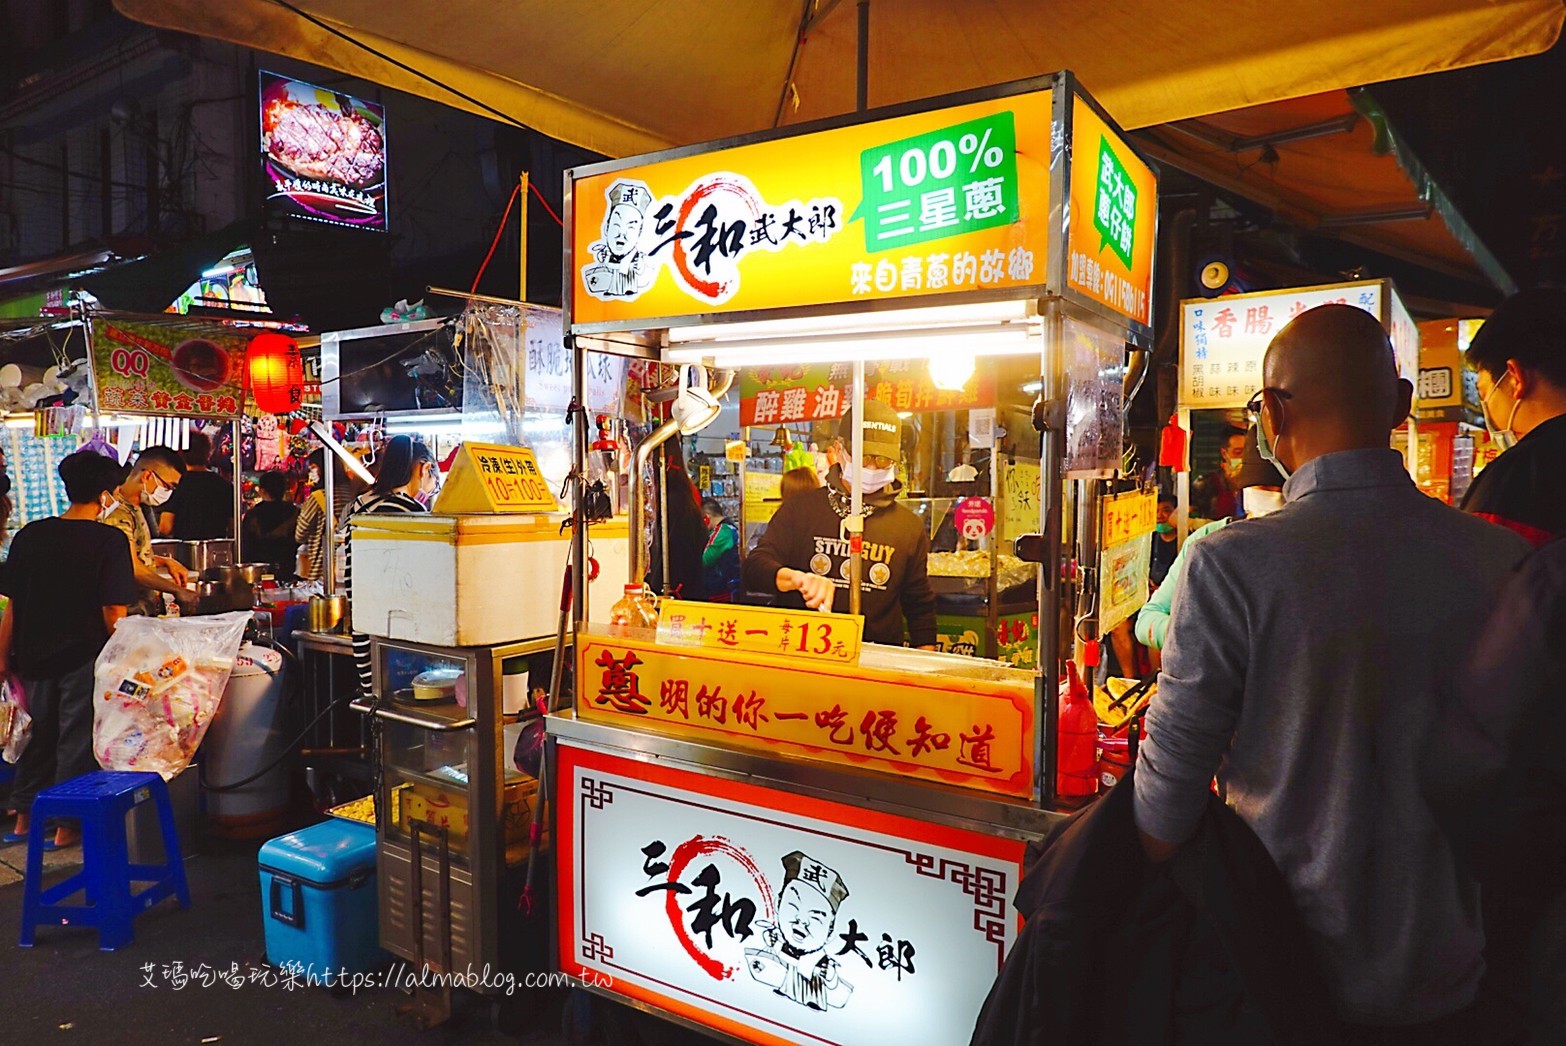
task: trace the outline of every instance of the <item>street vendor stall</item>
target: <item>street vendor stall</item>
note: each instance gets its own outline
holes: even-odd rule
[[[1308,309],[1327,304],[1345,304],[1365,310],[1381,323],[1393,348],[1400,376],[1415,384],[1416,402],[1419,395],[1420,334],[1390,279],[1374,279],[1346,283],[1182,300],[1181,306],[1180,357],[1177,425],[1183,430],[1200,436],[1202,426],[1220,433],[1247,427],[1243,409],[1262,385],[1263,358],[1272,339],[1291,319]],[[1180,539],[1197,526],[1192,521],[1192,469],[1203,467],[1188,461],[1177,473]],[[1417,446],[1417,423],[1411,419],[1405,434],[1408,447]]]
[[[1404,444],[1416,449],[1408,465],[1422,491],[1449,504],[1460,504],[1475,475],[1482,467],[1487,451],[1493,455],[1483,416],[1476,373],[1465,361],[1467,346],[1483,321],[1450,319],[1420,322],[1420,363],[1416,410],[1417,434]]]
[[[523,730],[539,719],[535,704],[562,658],[560,592],[570,574],[571,524],[554,496],[569,466],[568,435],[581,419],[569,410],[569,366],[564,364],[559,311],[520,302],[457,295],[466,300],[460,315],[322,335],[324,404],[328,420],[357,422],[425,440],[447,470],[430,512],[359,513],[350,518],[353,576],[350,613],[354,632],[368,636],[374,695],[358,695],[348,707],[364,715],[373,779],[380,945],[395,956],[440,973],[522,971],[543,940],[526,938],[523,899],[537,779],[514,759]],[[595,592],[624,590],[626,523],[595,519],[579,572]],[[450,1014],[450,984],[415,992],[413,1010],[428,1025]],[[476,990],[494,996],[504,985],[497,975]]]
[[[1064,545],[1082,538],[1071,506],[1121,467],[1123,386],[1128,344],[1149,344],[1156,176],[1068,72],[802,127],[568,172],[567,322],[576,342],[579,395],[585,346],[707,370],[721,386],[732,368],[848,363],[847,404],[875,397],[866,374],[883,359],[950,374],[958,388],[1019,363],[1038,399],[1009,424],[1037,430],[1030,454],[1015,450],[1013,527],[1044,534],[1022,543],[1036,561],[1037,655],[1026,671],[994,660],[866,643],[860,615],[663,600],[633,591],[612,610],[576,588],[576,698],[549,718],[560,967],[588,987],[669,1017],[750,1042],[964,1042],[1019,924],[1007,905],[1021,877],[1023,849],[1056,815],[1056,697],[1073,647],[1061,615],[1096,584],[1097,569],[1062,571]],[[851,506],[820,565],[856,588],[885,579],[884,551],[863,538],[861,498],[852,482]],[[632,502],[631,555],[640,562],[649,537]],[[851,461],[864,465],[862,422],[844,442]],[[994,525],[992,504],[969,525],[976,538]]]

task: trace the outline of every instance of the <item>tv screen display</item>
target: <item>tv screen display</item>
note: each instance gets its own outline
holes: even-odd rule
[[[387,193],[388,163],[386,118],[383,106],[262,70],[259,74],[260,149],[268,206],[278,213],[309,220],[379,231],[387,229]]]

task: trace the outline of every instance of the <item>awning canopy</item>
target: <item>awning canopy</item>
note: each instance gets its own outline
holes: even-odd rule
[[[1292,225],[1508,293],[1516,290],[1514,282],[1379,110],[1369,92],[1339,90],[1150,128],[1137,134],[1138,143],[1159,162],[1191,173],[1229,193],[1261,205]]]
[[[698,0],[317,0],[114,0],[119,11],[144,23],[213,37],[334,69],[474,112],[516,120],[551,136],[614,157],[849,112],[855,105],[856,3],[851,0],[756,0],[722,4]],[[1124,127],[1135,128],[1541,52],[1555,43],[1566,11],[1561,0],[1321,0],[1308,4],[1237,0],[1224,4],[1172,4],[1165,0],[1052,4],[1026,0],[870,0],[869,100],[876,107],[1070,68]]]

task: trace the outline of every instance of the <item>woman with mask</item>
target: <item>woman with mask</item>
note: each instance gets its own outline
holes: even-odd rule
[[[438,471],[433,453],[427,445],[403,434],[389,439],[382,450],[380,471],[373,486],[351,504],[338,537],[348,550],[344,580],[351,607],[353,594],[352,568],[352,546],[348,539],[348,525],[354,516],[361,514],[421,513],[427,511],[422,500],[431,497],[438,487]],[[373,691],[373,681],[370,636],[355,632],[353,636],[353,646],[361,695],[368,697]]]
[[[866,400],[862,442],[864,460],[859,471],[864,511],[862,608],[865,641],[895,645],[908,645],[934,650],[936,636],[935,599],[927,574],[930,537],[922,519],[895,501],[904,487],[895,475],[901,452],[901,422],[892,408],[879,400]],[[825,486],[792,497],[781,504],[757,546],[744,563],[743,578],[746,591],[782,593],[779,604],[848,611],[849,544],[842,523],[851,511],[850,483],[855,472],[850,454],[854,421],[852,413],[842,421],[834,448],[839,463],[829,471]]]
[[[1235,518],[1223,518],[1204,525],[1189,535],[1153,595],[1137,614],[1135,628],[1136,639],[1154,651],[1163,651],[1171,609],[1189,550],[1208,535],[1234,522]],[[1239,489],[1242,518],[1260,518],[1284,506],[1282,489],[1284,478],[1277,467],[1265,458],[1258,444],[1257,427],[1253,426],[1245,435],[1244,457],[1236,479]]]

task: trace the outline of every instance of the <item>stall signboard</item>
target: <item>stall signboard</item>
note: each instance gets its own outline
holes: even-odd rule
[[[1008,903],[1020,880],[1024,842],[737,781],[660,762],[633,760],[581,742],[562,740],[558,747],[562,802],[556,824],[559,963],[564,972],[743,1041],[766,1044],[956,1043],[966,1041],[1019,927]]]
[[[1066,289],[1148,328],[1152,326],[1154,249],[1157,215],[1157,179],[1153,170],[1081,95],[1073,97],[1070,217],[1067,251]]]
[[[1102,517],[1101,546],[1108,547],[1123,544],[1138,537],[1152,533],[1156,525],[1157,495],[1153,492],[1129,492],[1104,499],[1102,503]]]
[[[803,628],[813,640],[818,612],[800,611],[780,622],[777,654],[665,646],[640,637],[585,634],[579,638],[577,716],[649,729],[770,753],[781,753],[1015,796],[1030,795],[1033,783],[1034,697],[1032,683],[956,678],[824,662],[805,664],[788,654]]]
[[[661,645],[786,655],[792,659],[823,661],[836,664],[857,664],[862,642],[863,616],[823,612],[802,615],[799,611],[746,605],[665,600],[660,603],[656,635]]]
[[[513,513],[532,514],[558,511],[559,506],[530,448],[466,441],[459,448],[451,468],[433,507],[436,513]]]
[[[259,111],[262,172],[269,207],[276,213],[324,223],[381,231],[387,229],[387,146],[385,110],[381,105],[262,70],[259,74]]]
[[[244,395],[242,385],[248,334],[215,323],[187,320],[134,321],[116,318],[95,317],[91,319],[93,372],[99,411],[155,415],[173,415],[197,418],[230,419],[241,415]]]
[[[1361,308],[1382,322],[1394,347],[1400,373],[1413,383],[1418,375],[1418,329],[1409,319],[1389,281],[1376,280],[1325,286],[1187,300],[1182,303],[1180,378],[1180,406],[1185,409],[1228,409],[1244,406],[1262,386],[1262,362],[1271,340],[1289,321],[1307,310],[1326,304],[1345,304]]]
[[[1101,509],[1101,526],[1099,576],[1099,604],[1098,627],[1101,634],[1105,634],[1135,613],[1149,598],[1151,543],[1156,522],[1157,496],[1154,492],[1129,492],[1102,500]]]
[[[810,364],[783,364],[742,368],[740,373],[741,425],[774,425],[838,419],[847,413],[852,402],[852,366],[850,362]],[[865,392],[867,399],[878,399],[900,412],[925,413],[950,410],[990,408],[995,404],[995,379],[990,368],[978,368],[961,391],[938,389],[930,377],[927,360],[866,361]]]
[[[699,316],[1021,288],[1045,284],[1048,269],[1052,89],[1046,88],[686,155],[590,168],[573,177],[569,239],[572,325],[600,330],[672,326]]]
[[[529,308],[525,314],[522,342],[525,354],[524,395],[527,409],[565,412],[572,398],[572,355],[564,344],[561,313],[554,308]],[[626,360],[617,355],[589,351],[585,357],[587,404],[588,411],[620,414],[625,385]]]

